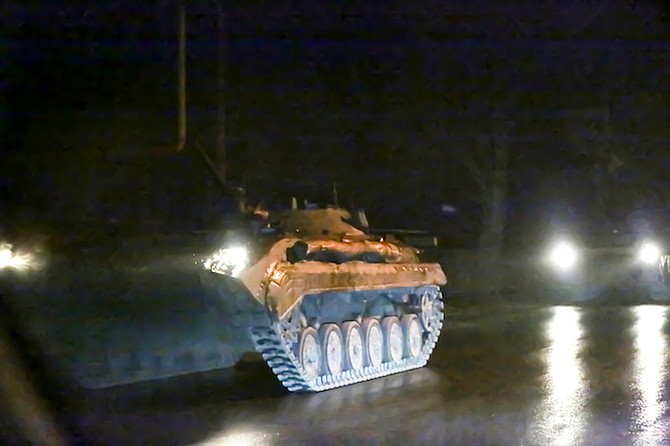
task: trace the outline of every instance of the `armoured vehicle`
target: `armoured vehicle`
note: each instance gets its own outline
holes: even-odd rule
[[[260,216],[249,213],[235,191],[223,188],[198,152],[141,154],[131,153],[88,153],[31,154],[29,171],[7,166],[1,238],[5,243],[0,249],[0,281],[3,300],[25,339],[50,359],[46,366],[58,376],[86,388],[103,388],[234,366],[246,352],[258,351],[285,387],[292,391],[320,391],[424,366],[431,354],[442,328],[443,304],[440,288],[447,280],[438,264],[422,263],[417,250],[370,235],[354,223],[344,209],[296,209]]]

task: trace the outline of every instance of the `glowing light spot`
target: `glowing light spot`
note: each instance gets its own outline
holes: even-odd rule
[[[643,263],[651,265],[652,264],[658,263],[662,254],[662,251],[659,245],[651,242],[645,242],[640,248],[638,252],[638,260]]]
[[[667,343],[663,330],[667,317],[665,308],[658,306],[641,306],[634,309],[636,320],[633,328],[635,336],[634,344],[636,351],[634,369],[634,380],[633,387],[637,394],[637,398],[633,406],[633,421],[631,429],[636,436],[633,444],[646,445],[657,445],[666,444],[666,432],[664,417],[667,407],[663,393],[666,377]]]
[[[269,446],[273,444],[272,435],[264,432],[256,431],[251,431],[247,432],[229,432],[213,438],[208,439],[204,442],[198,444],[198,446]]]
[[[33,266],[34,262],[33,256],[31,254],[27,253],[14,252],[10,244],[2,243],[4,244],[0,244],[0,270],[7,269],[11,269],[23,271]]]
[[[568,271],[575,267],[579,260],[579,253],[577,248],[574,244],[567,241],[560,241],[551,247],[548,254],[548,260],[552,266],[560,271]]]
[[[579,309],[572,307],[555,307],[551,318],[545,327],[545,334],[549,343],[546,358],[546,395],[539,408],[538,419],[538,444],[570,446],[581,443],[585,434],[587,423],[585,416],[587,396],[587,388],[583,365],[579,356],[581,345],[580,341],[582,330]]]
[[[208,259],[204,263],[204,267],[215,272],[236,277],[240,274],[248,267],[250,259],[248,250],[243,247],[232,247],[228,248],[222,248]]]

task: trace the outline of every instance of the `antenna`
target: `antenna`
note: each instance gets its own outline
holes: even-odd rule
[[[338,196],[337,183],[335,182],[333,182],[333,198],[335,207],[339,207],[338,200]]]

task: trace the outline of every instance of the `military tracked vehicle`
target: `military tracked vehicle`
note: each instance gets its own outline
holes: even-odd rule
[[[251,297],[263,307],[267,319],[254,321],[248,324],[251,340],[283,384],[291,391],[319,391],[424,366],[434,347],[442,327],[443,305],[439,287],[447,282],[439,265],[420,263],[415,250],[382,241],[369,236],[349,223],[351,215],[343,209],[321,209],[317,210],[292,210],[282,214],[273,226],[278,232],[278,236],[267,242],[254,256],[245,270],[248,248],[232,245],[225,247],[205,262],[205,267],[217,275],[236,276],[244,288],[222,291],[222,295],[241,293],[247,301]]]
[[[351,215],[344,209],[292,209],[259,217],[249,213],[235,190],[222,188],[198,152],[139,154],[87,153],[30,156],[31,171],[7,164],[3,217],[0,280],[3,298],[26,339],[49,358],[48,368],[86,388],[103,388],[234,366],[245,353],[258,351],[289,391],[320,391],[424,366],[429,358],[442,328],[443,306],[440,288],[447,280],[439,265],[421,262],[417,250],[370,235],[351,220]]]

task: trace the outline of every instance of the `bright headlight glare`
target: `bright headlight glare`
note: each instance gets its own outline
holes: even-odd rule
[[[32,267],[34,263],[33,256],[29,253],[16,252],[10,244],[6,243],[0,243],[0,270],[7,269],[19,270],[21,271]]]
[[[249,254],[247,249],[243,247],[230,247],[228,248],[222,248],[210,258],[206,260],[204,264],[205,268],[220,273],[230,275],[236,278],[249,264]]]
[[[10,245],[9,245],[4,244],[0,245],[0,268],[4,268],[9,266],[12,262],[13,254]]]
[[[645,264],[653,264],[658,262],[662,254],[661,248],[658,244],[651,242],[644,242],[640,247],[637,254],[637,257],[639,261]]]
[[[563,271],[571,270],[579,261],[579,252],[577,248],[573,243],[566,241],[558,241],[549,250],[547,260],[553,267]]]

